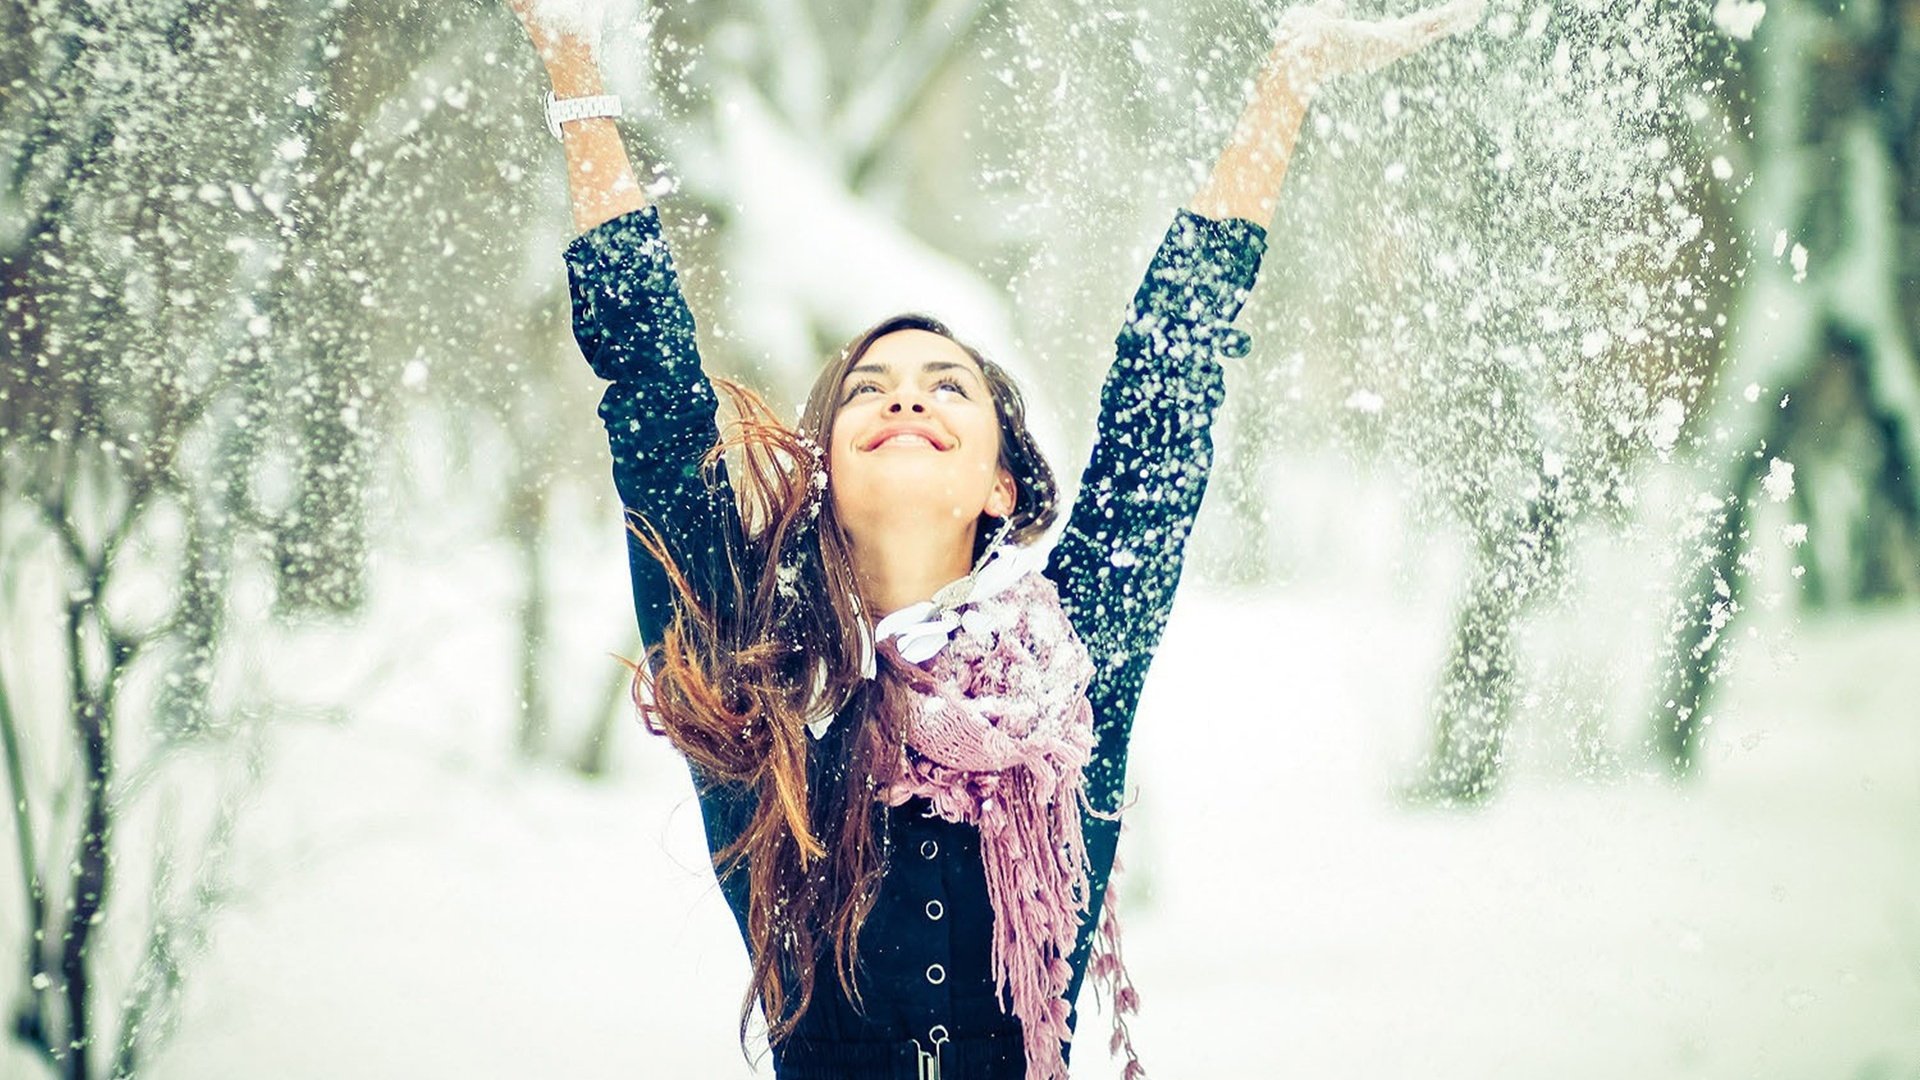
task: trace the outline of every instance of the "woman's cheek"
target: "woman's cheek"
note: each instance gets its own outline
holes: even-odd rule
[[[850,427],[847,434],[843,435],[841,422],[837,417],[833,424],[828,427],[828,461],[830,473],[849,460],[853,452],[850,442]]]

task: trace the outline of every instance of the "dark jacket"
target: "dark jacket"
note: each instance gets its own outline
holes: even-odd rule
[[[1231,326],[1256,278],[1267,237],[1259,224],[1240,219],[1212,220],[1181,209],[1156,251],[1117,338],[1117,356],[1102,386],[1096,441],[1067,522],[1044,567],[1096,669],[1088,690],[1098,743],[1086,779],[1093,806],[1110,811],[1120,804],[1132,718],[1181,573],[1185,543],[1202,500],[1214,455],[1209,428],[1223,397],[1222,355],[1245,356],[1250,340]],[[924,1077],[936,1048],[942,1080],[1023,1077],[1019,1022],[1000,1010],[990,971],[990,909],[976,830],[929,816],[923,799],[887,811],[888,870],[861,939],[862,1014],[846,1000],[828,965],[816,981],[814,1001],[791,1038],[775,1048],[776,1074],[786,1079]],[[700,478],[699,459],[717,440],[715,391],[699,365],[693,323],[654,206],[615,218],[576,238],[566,249],[576,339],[595,372],[610,383],[598,408],[611,442],[615,483],[624,505],[653,522],[694,582],[719,582],[726,544],[742,527],[724,469],[712,488]],[[1086,816],[1092,898],[1071,963],[1070,1003],[1079,992],[1118,838],[1119,822]],[[645,640],[659,641],[674,602],[660,565],[629,535],[630,566],[637,617]],[[737,836],[753,810],[752,793],[695,775],[710,847],[717,851]],[[743,871],[721,879],[722,890],[745,934],[747,885]],[[836,722],[815,750],[818,760],[833,761],[849,723]]]

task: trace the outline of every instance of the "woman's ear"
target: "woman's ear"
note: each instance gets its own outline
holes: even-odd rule
[[[1017,499],[1017,486],[1011,473],[1002,466],[999,471],[993,488],[989,495],[985,509],[988,514],[998,518],[1004,519],[1010,516],[1016,507]]]

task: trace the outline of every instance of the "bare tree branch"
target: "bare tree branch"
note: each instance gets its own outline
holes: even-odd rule
[[[44,939],[47,922],[46,899],[29,807],[29,794],[15,715],[4,677],[4,670],[0,668],[0,749],[4,750],[16,836],[16,842],[26,902],[27,1013],[15,1024],[17,1032],[45,1052],[49,1050],[45,1027],[45,991],[48,981],[43,954],[38,944]]]
[[[155,915],[141,964],[123,1005],[116,1057],[110,1076],[116,1080],[133,1080],[143,1053],[164,1041],[178,1021],[177,999],[184,982],[185,961],[205,950],[213,920],[228,896],[225,875],[243,798],[255,790],[264,774],[262,748],[257,733],[247,746],[245,779],[221,804],[202,847],[192,891],[182,910],[167,911],[172,860],[163,861],[156,876],[153,895]]]

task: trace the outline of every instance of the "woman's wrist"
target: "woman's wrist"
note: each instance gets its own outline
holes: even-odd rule
[[[1326,64],[1323,52],[1312,43],[1284,37],[1277,42],[1264,59],[1256,77],[1259,97],[1266,100],[1294,98],[1309,101],[1327,80]]]
[[[604,92],[601,77],[597,68],[550,70],[549,75],[550,84],[555,97],[561,99],[599,95]]]
[[[539,44],[538,51],[545,65],[554,94],[561,98],[596,95],[602,92],[602,80],[597,58],[590,44],[573,35],[556,35]]]

